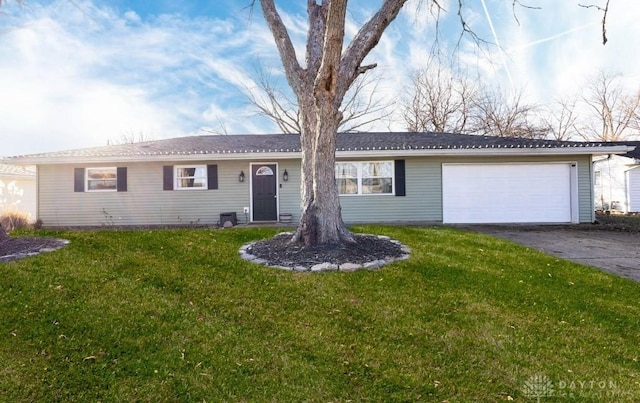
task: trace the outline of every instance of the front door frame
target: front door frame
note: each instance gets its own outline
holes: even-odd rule
[[[275,173],[274,171],[275,179],[276,214],[275,220],[272,221],[277,223],[280,209],[280,195],[279,191],[280,187],[279,176],[279,166],[278,162],[266,161],[262,162],[250,162],[249,176],[250,178],[249,194],[250,204],[250,222],[273,222],[271,221],[254,221],[254,207],[253,184],[253,179],[254,166],[271,165],[275,165]]]

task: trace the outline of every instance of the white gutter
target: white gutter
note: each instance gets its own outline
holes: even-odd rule
[[[379,150],[336,151],[336,157],[362,157],[425,156],[455,156],[478,157],[509,156],[532,156],[565,155],[594,155],[623,154],[634,149],[634,146],[610,146],[608,147],[577,147],[555,148],[472,148],[446,149],[422,149],[400,150]]]
[[[336,150],[336,158],[372,158],[448,156],[483,157],[508,156],[592,155],[623,154],[633,150],[635,146],[617,145],[616,146],[539,148],[533,147],[498,147],[486,148],[476,147],[460,148],[386,149],[382,147],[363,150]],[[16,157],[0,160],[0,162],[18,165],[45,165],[103,163],[152,162],[202,161],[245,160],[257,161],[262,160],[282,160],[301,159],[301,153],[288,151],[265,152],[187,153],[176,152],[152,154],[141,154],[121,156],[84,156]]]

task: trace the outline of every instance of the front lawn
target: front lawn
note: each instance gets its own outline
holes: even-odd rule
[[[0,396],[2,401],[274,401],[431,401],[492,402],[505,400],[526,401],[635,402],[640,400],[640,284],[560,259],[503,240],[444,227],[365,227],[353,228],[359,232],[386,234],[412,248],[412,259],[374,271],[347,273],[297,273],[268,268],[240,260],[237,251],[242,244],[275,235],[276,229],[34,232],[24,234],[67,238],[72,242],[62,250],[0,265]]]

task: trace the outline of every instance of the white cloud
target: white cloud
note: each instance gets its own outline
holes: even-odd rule
[[[273,124],[255,116],[242,93],[254,85],[255,66],[259,65],[285,86],[280,61],[271,35],[257,8],[251,17],[248,10],[232,10],[223,15],[190,17],[186,14],[146,13],[131,9],[118,10],[109,3],[96,0],[61,0],[47,1],[31,0],[21,7],[9,2],[3,3],[0,19],[0,137],[0,156],[101,145],[126,133],[143,133],[159,138],[199,132],[199,128],[224,126],[229,133],[263,133],[275,130]],[[499,40],[506,53],[504,63],[496,46],[477,46],[468,34],[459,41],[461,30],[456,1],[442,1],[448,13],[441,15],[439,37],[442,53],[454,56],[462,69],[486,84],[508,88],[507,66],[516,86],[525,88],[530,102],[547,102],[555,95],[580,91],[587,79],[602,69],[623,74],[629,87],[637,88],[640,80],[640,30],[635,20],[640,13],[640,2],[611,3],[607,28],[609,42],[605,47],[600,44],[600,12],[579,7],[576,1],[539,0],[543,10],[517,9],[517,22],[510,2],[485,0]],[[433,18],[426,7],[410,1],[365,62],[379,64],[373,73],[381,76],[377,94],[390,102],[401,95],[411,72],[425,63],[430,56],[436,35]],[[304,5],[296,4],[281,9],[283,19],[288,26],[301,62],[304,58],[307,25]],[[487,19],[479,2],[465,2],[464,19],[481,38],[492,41]],[[371,4],[362,0],[350,3],[346,36],[352,37],[371,14]],[[386,122],[372,129],[387,130]],[[398,122],[391,127],[402,131],[402,124]]]
[[[109,8],[99,8],[87,1],[74,3],[63,0],[44,5],[32,1],[26,8],[2,8],[10,17],[0,21],[0,88],[4,89],[0,102],[0,121],[3,140],[0,155],[11,155],[101,145],[126,133],[143,133],[155,138],[170,137],[193,132],[227,118],[224,109],[234,108],[234,130],[246,132],[240,123],[246,120],[236,114],[241,112],[247,115],[242,92],[244,82],[252,82],[245,71],[265,48],[264,26],[256,21],[251,22],[251,31],[262,31],[259,37],[251,36],[245,19],[189,19],[175,15],[162,15],[143,22],[138,14],[130,10],[120,14]],[[217,103],[221,112],[213,115],[207,111]],[[251,52],[243,52],[249,47],[254,47]],[[257,128],[251,124],[246,126],[252,130]]]

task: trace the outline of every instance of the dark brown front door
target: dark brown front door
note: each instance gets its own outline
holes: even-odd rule
[[[277,173],[275,164],[267,164],[263,165],[252,165],[252,187],[253,209],[253,221],[277,221],[277,189],[276,185]]]

